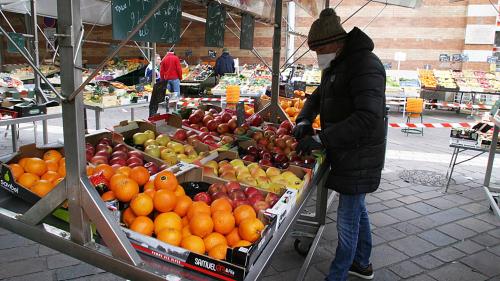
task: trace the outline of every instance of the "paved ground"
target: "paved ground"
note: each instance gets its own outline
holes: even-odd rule
[[[374,245],[372,259],[375,270],[375,280],[387,281],[403,279],[425,281],[429,280],[452,281],[500,280],[500,220],[489,211],[481,185],[483,181],[486,158],[482,157],[457,167],[454,177],[455,182],[447,194],[442,193],[442,188],[409,183],[400,179],[399,173],[404,170],[426,170],[445,174],[452,151],[448,146],[449,129],[426,129],[424,136],[412,135],[406,136],[396,129],[390,129],[386,168],[383,173],[382,183],[378,191],[368,196],[367,201],[371,219]],[[123,280],[117,277],[4,230],[0,229],[0,280]],[[337,243],[335,203],[328,212],[328,224],[305,280],[322,280],[327,273]],[[294,280],[304,258],[293,250],[294,239],[289,238],[280,246],[265,274],[264,281]],[[457,116],[454,112],[433,112],[426,113],[425,122],[436,122],[465,120],[464,116]],[[106,114],[103,125],[108,127],[129,116],[126,112],[115,111]],[[60,121],[55,120],[50,123],[50,140],[55,141],[61,137]],[[500,165],[498,159],[493,174],[492,182],[500,185]],[[0,139],[0,152],[7,152],[10,148],[10,139]],[[26,130],[21,134],[21,142],[27,143],[33,140],[33,134]],[[390,122],[399,122],[398,114],[392,114]],[[138,118],[145,117],[146,111],[142,110],[135,114]],[[314,207],[314,199],[307,205]],[[93,119],[89,116],[91,125]]]

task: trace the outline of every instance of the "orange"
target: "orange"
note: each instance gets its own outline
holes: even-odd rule
[[[190,220],[196,215],[200,214],[204,214],[211,215],[210,207],[204,202],[200,201],[195,201],[197,202],[193,202],[189,208],[187,215],[188,219]]]
[[[64,162],[60,165],[59,166],[57,171],[60,176],[65,177],[66,175],[66,163]]]
[[[127,227],[131,227],[130,226],[134,220],[135,220],[136,216],[133,212],[131,208],[130,207],[126,209],[125,210],[122,214],[122,221],[124,222]]]
[[[172,172],[164,170],[164,171],[159,172],[156,176],[154,182],[156,189],[166,189],[174,192],[178,185],[178,182],[175,176]]]
[[[29,173],[24,173],[18,178],[17,182],[24,187],[30,189],[33,185],[34,187],[35,183],[39,181],[39,177],[37,175]]]
[[[59,160],[59,164],[58,162],[59,166],[63,165],[64,162],[65,164],[65,157],[63,157]]]
[[[118,188],[119,188],[118,183],[122,180],[128,178],[125,175],[121,174],[114,174],[111,178],[109,182],[110,184],[110,190],[114,190],[113,191]]]
[[[182,186],[178,185],[176,189],[174,191],[175,195],[179,197],[186,194],[185,193],[185,192]]]
[[[215,246],[210,250],[208,250],[208,255],[213,258],[220,260],[225,260],[226,258],[227,248],[228,248],[227,244],[219,244]]]
[[[117,174],[122,174],[128,177],[129,177],[130,173],[132,169],[130,167],[126,166],[121,166],[123,167],[119,167],[115,172]]]
[[[53,181],[53,186],[55,187],[61,182],[65,179],[61,177]]]
[[[145,189],[143,193],[147,195],[152,198],[154,198],[155,192],[156,194],[156,190],[154,189]]]
[[[86,173],[88,177],[89,175],[89,177],[93,175],[94,173],[94,167],[92,166],[86,166]]]
[[[232,212],[232,205],[228,199],[226,198],[221,198],[214,200],[211,204],[211,213],[213,214],[218,211],[223,211]]]
[[[181,243],[181,247],[190,251],[196,253],[203,255],[205,252],[205,246],[202,238],[199,237],[195,235],[191,235],[182,239]]]
[[[38,176],[42,176],[47,170],[46,163],[42,159],[34,157],[35,158],[28,158],[28,159],[24,167],[25,172],[32,173]]]
[[[261,235],[261,233],[265,226],[264,225],[259,219],[255,218],[250,218],[243,220],[240,224],[238,228],[239,230],[239,234],[241,238],[248,241],[252,243],[259,239]]]
[[[220,244],[224,244],[227,245],[227,243],[226,239],[222,234],[215,232],[213,232],[205,237],[203,240],[205,245],[206,251],[209,251],[214,247]]]
[[[239,235],[239,233],[238,228],[234,228],[226,237],[227,242],[230,247],[234,247],[241,239]]]
[[[180,231],[182,230],[182,224],[181,219],[176,213],[172,212],[166,212],[168,213],[163,213],[158,215],[155,219],[154,221],[155,229],[155,233],[158,234],[162,229],[167,228],[171,228],[176,229]]]
[[[57,172],[52,171],[48,171],[43,175],[42,175],[41,179],[46,180],[50,182],[54,182],[61,177],[60,176]]]
[[[23,167],[24,170],[26,164],[28,160],[28,158],[21,158],[18,163],[21,167]]]
[[[107,201],[111,201],[115,199],[115,196],[112,190],[106,192],[101,195],[101,199],[106,202]]]
[[[183,228],[184,226],[188,226],[189,225],[189,221],[187,216],[184,216],[182,219],[182,224]]]
[[[235,219],[232,213],[231,212],[223,211],[216,211],[212,216],[212,217],[214,224],[214,231],[225,235],[228,234],[234,229],[235,225]]]
[[[179,246],[181,244],[182,238],[182,233],[178,229],[168,228],[163,228],[157,235],[157,239],[161,240],[162,241],[175,246]]]
[[[38,182],[34,184],[31,188],[31,191],[41,197],[43,197],[53,189],[53,184],[50,182],[46,180],[39,180]]]
[[[139,216],[146,216],[150,214],[153,210],[153,199],[149,196],[147,194],[141,193],[134,197],[130,203],[130,207],[135,214]]]
[[[9,167],[14,178],[16,181],[24,172],[24,170],[22,166],[18,164],[9,164]]]
[[[172,211],[176,207],[177,199],[174,193],[171,191],[164,189],[156,191],[153,199],[154,203],[154,207],[157,211],[162,212],[168,212]]]
[[[246,205],[241,205],[236,208],[233,213],[233,214],[235,218],[236,225],[238,225],[244,220],[250,218],[256,218],[256,213],[254,209],[249,205],[244,204]]]
[[[130,172],[129,177],[135,181],[140,185],[138,186],[142,186],[148,182],[150,177],[149,171],[144,167],[142,166],[138,166],[133,168],[132,168]]]
[[[122,202],[128,202],[135,196],[139,193],[139,188],[138,184],[134,181],[130,179],[126,178],[122,178],[124,179],[120,179],[117,183],[117,188],[112,192],[114,192],[117,199]]]
[[[47,168],[47,170],[50,171],[57,172],[59,168],[59,166],[58,161],[52,160],[47,160],[45,161]]]
[[[182,233],[182,238],[184,238],[188,236],[192,235],[189,229],[189,225],[185,225],[187,226],[183,226],[181,233]]]
[[[199,213],[190,219],[189,224],[191,233],[195,235],[203,238],[209,234],[213,232],[214,224],[212,219],[209,215],[205,214],[201,214]]]
[[[233,248],[240,247],[248,247],[252,245],[253,244],[248,241],[244,240],[241,240],[239,241],[232,246]]]
[[[155,189],[154,182],[154,180],[150,180],[144,185],[143,189],[146,190],[151,189]]]
[[[130,229],[136,232],[140,233],[144,235],[151,236],[153,232],[154,228],[154,224],[152,220],[148,217],[144,216],[139,216],[135,218],[130,226]]]
[[[43,160],[48,161],[46,160],[50,160],[59,161],[63,157],[61,153],[56,150],[49,150],[45,152],[43,156]]]
[[[192,203],[192,199],[189,196],[183,195],[179,197],[177,197],[177,202],[174,212],[178,214],[179,216],[184,217],[187,213]]]
[[[114,174],[114,171],[112,167],[110,165],[106,164],[100,164],[96,166],[94,170],[94,174],[96,174],[102,171],[103,172],[103,176],[109,181]]]

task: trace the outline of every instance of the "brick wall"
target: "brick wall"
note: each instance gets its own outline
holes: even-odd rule
[[[454,54],[461,53],[465,50],[492,50],[492,45],[465,45],[464,41],[466,26],[470,24],[495,24],[496,16],[468,16],[469,5],[489,5],[488,0],[476,0],[462,1],[451,3],[447,0],[423,0],[422,6],[412,9],[393,6],[387,6],[378,17],[364,30],[375,41],[375,53],[386,63],[391,62],[395,67],[394,53],[400,51],[407,53],[407,61],[401,63],[401,69],[415,69],[429,63],[434,68],[475,68],[488,69],[487,63],[476,62],[463,64],[438,63],[439,53]],[[202,47],[204,38],[204,24],[193,23],[175,49],[177,53],[183,56],[185,50],[192,49],[193,57],[189,59],[192,63],[200,58],[205,60],[209,49],[213,49],[220,53],[221,49]],[[273,29],[271,25],[257,24],[255,32],[254,46],[270,65],[272,58],[272,41]],[[371,3],[345,24],[345,29],[349,31],[354,26],[364,28],[385,5],[379,3]],[[242,63],[254,63],[260,61],[249,51],[239,50],[239,40],[227,30],[225,36],[226,45],[235,57],[239,57]],[[110,50],[108,46],[92,44],[85,44],[83,50],[83,58],[89,63],[99,63]],[[344,0],[341,5],[337,8],[337,12],[342,19],[346,18],[366,2],[362,0]],[[297,7],[296,30],[303,33],[307,34],[313,19]],[[88,39],[98,41],[111,41],[111,27],[95,27]],[[204,8],[188,5],[183,8],[198,16],[205,16]],[[130,48],[125,48],[120,53],[121,57],[140,56],[140,51]],[[19,62],[23,60],[19,56],[7,54],[2,47],[5,63]],[[16,28],[23,29],[23,16],[13,15]],[[314,54],[307,54],[299,62],[308,64],[315,61]],[[40,41],[42,57],[48,57],[43,49],[45,45],[42,37]],[[163,55],[169,46],[159,44],[159,52]],[[296,47],[305,39],[296,37]],[[232,22],[228,20],[227,25],[236,31]],[[331,6],[336,5],[337,1],[332,1]],[[183,28],[188,24],[183,20]],[[90,26],[86,26],[86,31],[90,30]],[[283,32],[283,46],[285,41]],[[282,57],[285,51],[283,47]]]

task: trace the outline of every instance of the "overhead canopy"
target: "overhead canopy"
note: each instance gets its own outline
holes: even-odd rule
[[[81,2],[81,16],[84,23],[100,25],[107,25],[111,24],[111,5],[110,1],[102,0],[86,0]],[[22,0],[24,1],[16,0],[0,0],[1,9],[6,11],[25,14],[30,12],[30,1]],[[53,0],[36,0],[38,15],[53,18],[57,18],[57,2]]]

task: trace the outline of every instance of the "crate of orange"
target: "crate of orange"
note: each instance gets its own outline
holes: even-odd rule
[[[267,215],[263,212],[258,213],[249,205],[244,204],[235,206],[226,198],[219,198],[208,204],[193,195],[193,190],[183,188],[181,184],[188,182],[205,182],[201,168],[197,168],[175,174],[174,171],[165,170],[151,177],[149,181],[142,186],[128,176],[114,174],[115,183],[111,183],[111,189],[116,192],[115,196],[127,206],[122,212],[123,231],[126,233],[134,248],[141,252],[170,263],[190,269],[220,280],[243,280],[248,271],[270,239],[277,220],[275,215]]]
[[[6,163],[1,163],[0,174],[0,182],[1,188],[29,203],[33,204],[52,190],[57,184],[63,180],[66,174],[63,150],[62,148],[54,149],[38,149],[35,144],[30,144],[21,147],[16,155]]]

